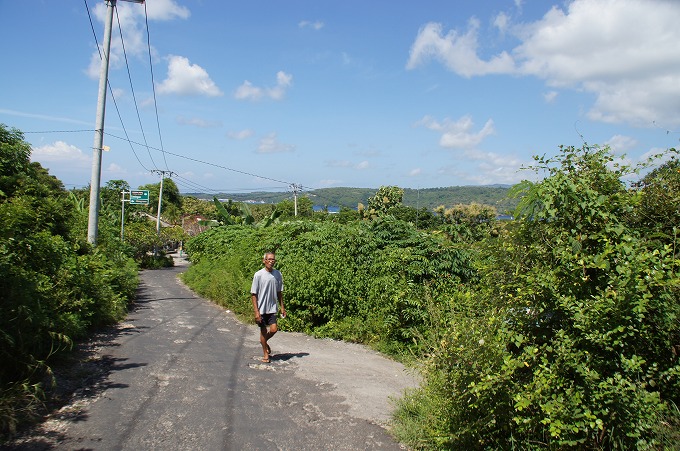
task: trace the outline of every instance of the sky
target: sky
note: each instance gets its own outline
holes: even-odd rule
[[[537,175],[527,170],[536,155],[558,156],[560,146],[606,145],[633,164],[669,147],[678,147],[680,134],[680,0],[460,0],[252,0],[147,0],[144,5],[120,0],[114,9],[100,184],[123,179],[134,189],[170,176],[183,193],[311,190],[330,187],[376,188],[387,185],[413,189],[473,185],[514,184]],[[4,66],[0,72],[0,123],[21,130],[32,147],[31,161],[38,161],[70,189],[86,187],[98,176],[93,167],[97,104],[107,3],[103,0],[0,0],[0,47]]]

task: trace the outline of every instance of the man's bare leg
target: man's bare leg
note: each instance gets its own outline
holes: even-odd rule
[[[268,327],[260,327],[260,331],[261,333],[260,338],[260,342],[262,346],[263,352],[263,357],[262,362],[267,363],[270,361],[271,349],[267,342],[271,338],[275,335],[278,329],[276,324],[273,324]]]

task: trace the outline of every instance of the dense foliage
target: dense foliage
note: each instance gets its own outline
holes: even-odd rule
[[[252,276],[261,266],[261,258],[266,250],[277,251],[278,267],[284,272],[287,310],[291,313],[280,323],[284,329],[301,331],[323,336],[355,340],[402,352],[422,344],[419,338],[429,333],[425,304],[429,286],[444,283],[459,283],[473,276],[469,251],[456,247],[439,235],[419,232],[410,224],[394,220],[345,223],[330,222],[289,222],[264,229],[240,226],[215,228],[191,240],[186,247],[194,264],[184,275],[186,281],[199,292],[223,303],[249,319],[252,315],[249,293]]]
[[[449,448],[527,449],[531,448],[630,449],[678,448],[678,404],[680,400],[680,293],[677,239],[678,172],[664,169],[650,175],[639,190],[629,189],[620,181],[631,173],[629,168],[615,164],[607,149],[585,147],[580,150],[566,147],[557,159],[537,159],[537,169],[549,173],[541,183],[521,185],[525,195],[512,228],[500,239],[487,244],[487,257],[479,262],[481,280],[451,302],[461,304],[433,348],[425,366],[426,384],[403,401],[398,416],[402,436],[411,438],[415,447],[430,449]],[[676,218],[657,218],[659,224],[668,224],[664,234],[644,220],[652,211],[665,212]],[[659,185],[666,187],[666,195],[660,196]],[[427,431],[417,440],[415,430]],[[665,166],[677,169],[676,160]]]
[[[103,244],[95,250],[86,243],[87,215],[83,200],[66,191],[61,183],[38,164],[29,162],[30,148],[19,131],[0,125],[0,339],[0,433],[11,432],[21,419],[34,413],[45,387],[44,381],[49,372],[50,358],[70,347],[74,339],[82,337],[90,328],[119,320],[126,311],[127,302],[134,296],[137,283],[137,268],[133,260],[126,255],[118,240],[110,239],[112,227],[103,226],[101,233]]]
[[[251,315],[248,294],[252,273],[260,267],[263,251],[275,250],[286,284],[287,319],[281,321],[282,328],[368,343],[394,355],[409,353],[419,359],[424,383],[400,402],[394,429],[401,440],[418,449],[677,449],[680,445],[678,404],[680,400],[680,311],[677,249],[680,189],[679,163],[674,157],[630,187],[624,183],[642,169],[619,165],[607,148],[585,147],[581,149],[563,148],[556,158],[537,158],[534,169],[546,177],[541,182],[519,184],[514,190],[521,200],[512,222],[497,223],[493,207],[472,204],[438,208],[426,231],[396,217],[408,214],[388,196],[375,196],[372,212],[364,221],[288,222],[265,230],[239,226],[214,229],[193,239],[187,247],[194,263],[185,279],[205,295],[218,300],[249,319]]]

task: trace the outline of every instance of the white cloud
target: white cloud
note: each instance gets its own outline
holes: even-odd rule
[[[454,177],[466,183],[478,185],[499,184],[514,184],[519,182],[523,179],[531,178],[531,174],[520,170],[524,163],[512,156],[499,154],[491,152],[473,151],[465,151],[464,155],[466,164],[460,164],[460,162],[439,168],[438,174]]]
[[[422,169],[420,168],[414,168],[409,172],[409,176],[413,177],[418,176],[422,174]]]
[[[55,143],[38,147],[34,147],[31,152],[31,159],[42,164],[56,162],[63,163],[66,165],[83,168],[91,165],[91,155],[85,153],[77,147],[62,141],[56,141]]]
[[[543,97],[546,103],[553,103],[556,99],[558,96],[558,92],[553,90],[543,93]]]
[[[486,122],[482,129],[476,132],[472,131],[474,124],[472,120],[469,116],[464,116],[456,121],[446,118],[440,122],[429,116],[426,116],[415,124],[417,126],[423,126],[434,131],[441,132],[440,145],[443,147],[455,149],[468,149],[477,147],[486,137],[495,133],[492,119],[490,119]]]
[[[197,95],[201,95],[213,97],[222,95],[223,94],[211,79],[207,72],[201,67],[195,64],[191,64],[186,57],[171,55],[168,58],[168,71],[167,78],[158,85],[157,91],[162,94]]]
[[[452,71],[465,77],[498,73],[511,73],[514,69],[514,63],[512,57],[504,51],[487,61],[481,60],[477,54],[479,21],[471,19],[466,34],[460,34],[452,29],[447,35],[443,35],[442,25],[437,23],[429,23],[421,28],[411,48],[407,68],[413,69],[431,59],[438,60]]]
[[[421,28],[411,48],[407,68],[413,69],[432,59],[438,60],[451,71],[464,77],[492,74],[506,74],[532,76],[543,79],[548,86],[575,89],[592,93],[596,99],[588,114],[591,119],[613,123],[625,122],[635,125],[651,125],[652,121],[659,120],[680,124],[677,108],[680,97],[680,53],[677,49],[680,41],[680,2],[664,0],[573,0],[564,9],[554,6],[540,19],[532,23],[508,24],[506,18],[496,17],[497,27],[504,26],[522,42],[513,49],[500,52],[484,60],[478,54],[479,23],[472,19],[465,34],[453,29],[444,35],[441,24],[429,23]]]
[[[146,6],[127,2],[118,2],[116,6],[114,33],[116,33],[120,22],[125,44],[125,53],[130,57],[146,58],[150,50],[154,56],[156,52],[154,48],[149,49],[146,32],[146,16],[149,20],[166,21],[176,19],[189,19],[190,13],[188,9],[177,4],[175,0],[155,0],[151,2],[146,2]],[[124,67],[125,61],[121,40],[112,35],[109,63],[110,70]],[[91,55],[89,66],[86,70],[87,75],[94,79],[98,79],[100,75],[101,61],[99,49]],[[105,2],[100,2],[95,5],[93,13],[97,20],[103,25],[107,14],[107,6]]]
[[[242,129],[244,130],[234,131],[229,131],[227,134],[228,137],[232,139],[239,140],[243,140],[248,138],[254,135],[254,131],[250,129]]]
[[[324,179],[319,181],[318,185],[324,187],[336,186],[344,182],[342,180],[332,179]]]
[[[221,122],[217,121],[209,121],[204,119],[198,118],[188,118],[183,116],[179,116],[176,118],[176,122],[181,125],[187,125],[194,126],[200,128],[213,128],[221,126]]]
[[[315,22],[309,21],[304,20],[298,23],[299,28],[311,28],[315,30],[319,30],[324,27],[324,23],[321,21],[313,21]]]
[[[151,2],[146,2],[147,13],[150,20],[171,20],[176,18],[187,19],[190,17],[190,11],[185,7],[179,5],[173,0],[154,0]]]
[[[118,176],[127,174],[127,171],[125,170],[119,165],[115,163],[110,163],[105,169],[103,172],[110,176],[114,176],[118,175]]]
[[[624,154],[630,150],[635,148],[638,144],[637,140],[631,137],[622,135],[616,135],[611,138],[605,142],[605,145],[608,145],[614,153],[619,154]]]
[[[271,153],[290,152],[295,150],[295,146],[287,144],[279,143],[276,132],[273,132],[261,139],[259,145],[257,149],[257,153]]]
[[[504,12],[500,12],[495,18],[493,22],[493,24],[503,35],[507,30],[510,19]]]
[[[234,98],[241,100],[248,100],[255,101],[260,100],[265,97],[275,100],[280,100],[284,98],[287,90],[292,84],[292,75],[291,75],[279,70],[276,75],[277,83],[274,87],[269,88],[265,88],[254,86],[251,82],[247,80],[240,86],[236,90],[234,94]]]

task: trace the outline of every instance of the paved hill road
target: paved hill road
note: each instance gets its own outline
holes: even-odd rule
[[[403,449],[385,430],[392,405],[389,398],[401,396],[403,390],[416,384],[416,378],[401,365],[361,346],[328,340],[317,340],[301,334],[280,332],[271,341],[274,356],[270,364],[260,364],[261,350],[256,326],[238,322],[232,314],[191,292],[176,277],[185,267],[179,265],[174,268],[142,272],[140,288],[135,308],[110,338],[98,344],[95,359],[105,363],[107,370],[94,386],[84,390],[42,426],[40,432],[22,440],[14,449],[171,450],[254,450],[262,449],[303,450]]]

